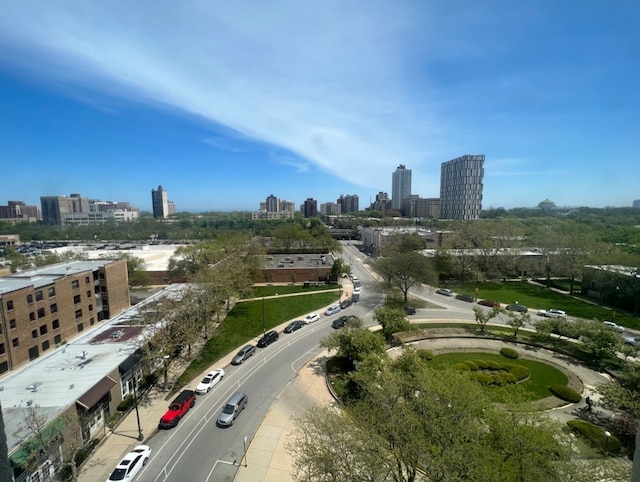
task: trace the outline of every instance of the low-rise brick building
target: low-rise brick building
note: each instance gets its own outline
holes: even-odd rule
[[[126,259],[113,260],[79,261],[57,264],[26,272],[19,273],[0,279],[0,375],[28,363],[64,341],[68,341],[100,321],[114,316],[130,306]]]

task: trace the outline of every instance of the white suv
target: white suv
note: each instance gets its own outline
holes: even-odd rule
[[[542,310],[538,311],[537,315],[551,318],[566,318],[567,316],[565,311],[557,309],[550,309],[548,310]]]
[[[624,331],[624,327],[621,326],[614,322],[610,321],[603,321],[603,324],[608,327],[618,332],[622,332]]]

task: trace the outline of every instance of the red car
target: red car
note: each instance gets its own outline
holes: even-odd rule
[[[490,300],[481,300],[477,302],[480,306],[481,305],[489,307],[500,307],[500,303],[496,301]]]

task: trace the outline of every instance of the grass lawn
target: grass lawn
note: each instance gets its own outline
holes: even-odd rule
[[[229,352],[242,345],[263,332],[263,300],[257,300],[237,303],[218,328],[215,333],[206,343],[202,350],[176,382],[174,391],[183,386]],[[276,298],[269,298],[264,300],[264,329],[268,330],[293,318],[297,318],[313,311],[318,311],[325,306],[337,301],[337,292],[319,289],[316,293],[304,296],[283,296]],[[297,292],[309,293],[309,289],[291,286],[282,286],[276,287],[271,286],[263,288],[278,288],[273,293],[285,294],[284,288],[297,288]],[[256,296],[263,296],[258,288]]]
[[[503,282],[475,283],[471,285],[454,285],[448,286],[456,292],[469,293],[478,288],[478,298],[495,300],[505,304],[517,302],[533,309],[531,315],[535,317],[535,310],[542,309],[556,308],[566,311],[568,315],[591,320],[613,320],[613,314],[611,309],[576,298],[536,285],[522,281],[520,282]],[[615,319],[616,323],[632,328],[640,329],[640,319],[622,314],[616,314]]]
[[[522,359],[509,359],[499,354],[455,352],[435,356],[432,360],[426,363],[438,365],[452,365],[471,360],[491,360],[501,363],[510,363],[523,366],[528,369],[531,375],[529,379],[519,384],[500,388],[496,387],[485,387],[496,402],[503,402],[516,396],[518,402],[532,401],[551,396],[548,386],[553,384],[568,385],[568,378],[563,372],[549,365],[537,361]]]

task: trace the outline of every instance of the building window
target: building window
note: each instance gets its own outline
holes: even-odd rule
[[[6,352],[5,345],[4,343],[0,343],[0,355],[4,354]]]
[[[75,305],[76,304],[77,304],[81,302],[81,296],[79,295],[75,295],[73,299]]]
[[[48,290],[48,296],[51,297],[55,296],[55,287],[49,287]]]
[[[0,336],[3,332],[3,329],[1,323],[0,326]]]
[[[83,323],[79,323],[77,326],[77,331],[79,332],[83,331],[84,327],[83,328]]]
[[[78,289],[79,287],[79,281],[77,280],[73,280],[75,281],[72,281],[71,285],[72,289]]]
[[[91,298],[92,294],[91,291],[87,291],[87,298]]]
[[[36,318],[35,313],[36,312],[30,312],[29,315],[30,321],[35,321]]]
[[[14,338],[12,341],[12,346],[14,347],[18,347],[19,345],[19,338]]]
[[[38,318],[42,318],[46,316],[45,309],[46,308],[39,308],[37,314]]]
[[[44,351],[48,350],[50,346],[50,342],[47,340],[42,343],[42,351]]]
[[[0,374],[4,373],[8,371],[8,362],[6,361],[1,363],[0,364]]]
[[[88,307],[89,312],[90,311],[93,311],[93,306],[91,303]]]
[[[59,321],[60,320],[56,319],[52,321],[52,328],[54,329],[58,329],[60,325],[59,326]]]
[[[90,283],[90,278],[91,277],[87,276],[85,278],[85,283],[88,284]]]
[[[93,326],[95,322],[95,321],[94,317],[91,317],[90,320],[90,325]]]
[[[33,331],[32,329],[32,338],[34,338],[34,339],[38,337],[38,332],[35,328]]]
[[[57,304],[55,303],[50,305],[50,312],[53,313],[57,313],[58,309],[57,308]]]
[[[54,344],[59,344],[61,341],[61,335],[59,334],[54,336]]]
[[[14,308],[13,300],[8,300],[6,304],[7,308],[7,310],[13,310]]]
[[[42,301],[43,299],[43,293],[40,289],[39,291],[36,291],[35,295],[36,301]]]
[[[16,321],[15,319],[11,319],[9,322],[10,329],[15,329],[16,327]]]
[[[39,329],[40,333],[40,335],[44,335],[48,333],[48,328],[46,324],[45,325],[41,325]]]
[[[75,318],[77,319],[82,317],[82,309],[79,309],[75,311]]]
[[[27,297],[27,302],[28,304],[32,304],[33,302],[33,296],[32,294],[28,294]]]
[[[104,273],[100,272],[99,274],[99,278],[100,280],[104,280],[105,278],[105,277]]]

